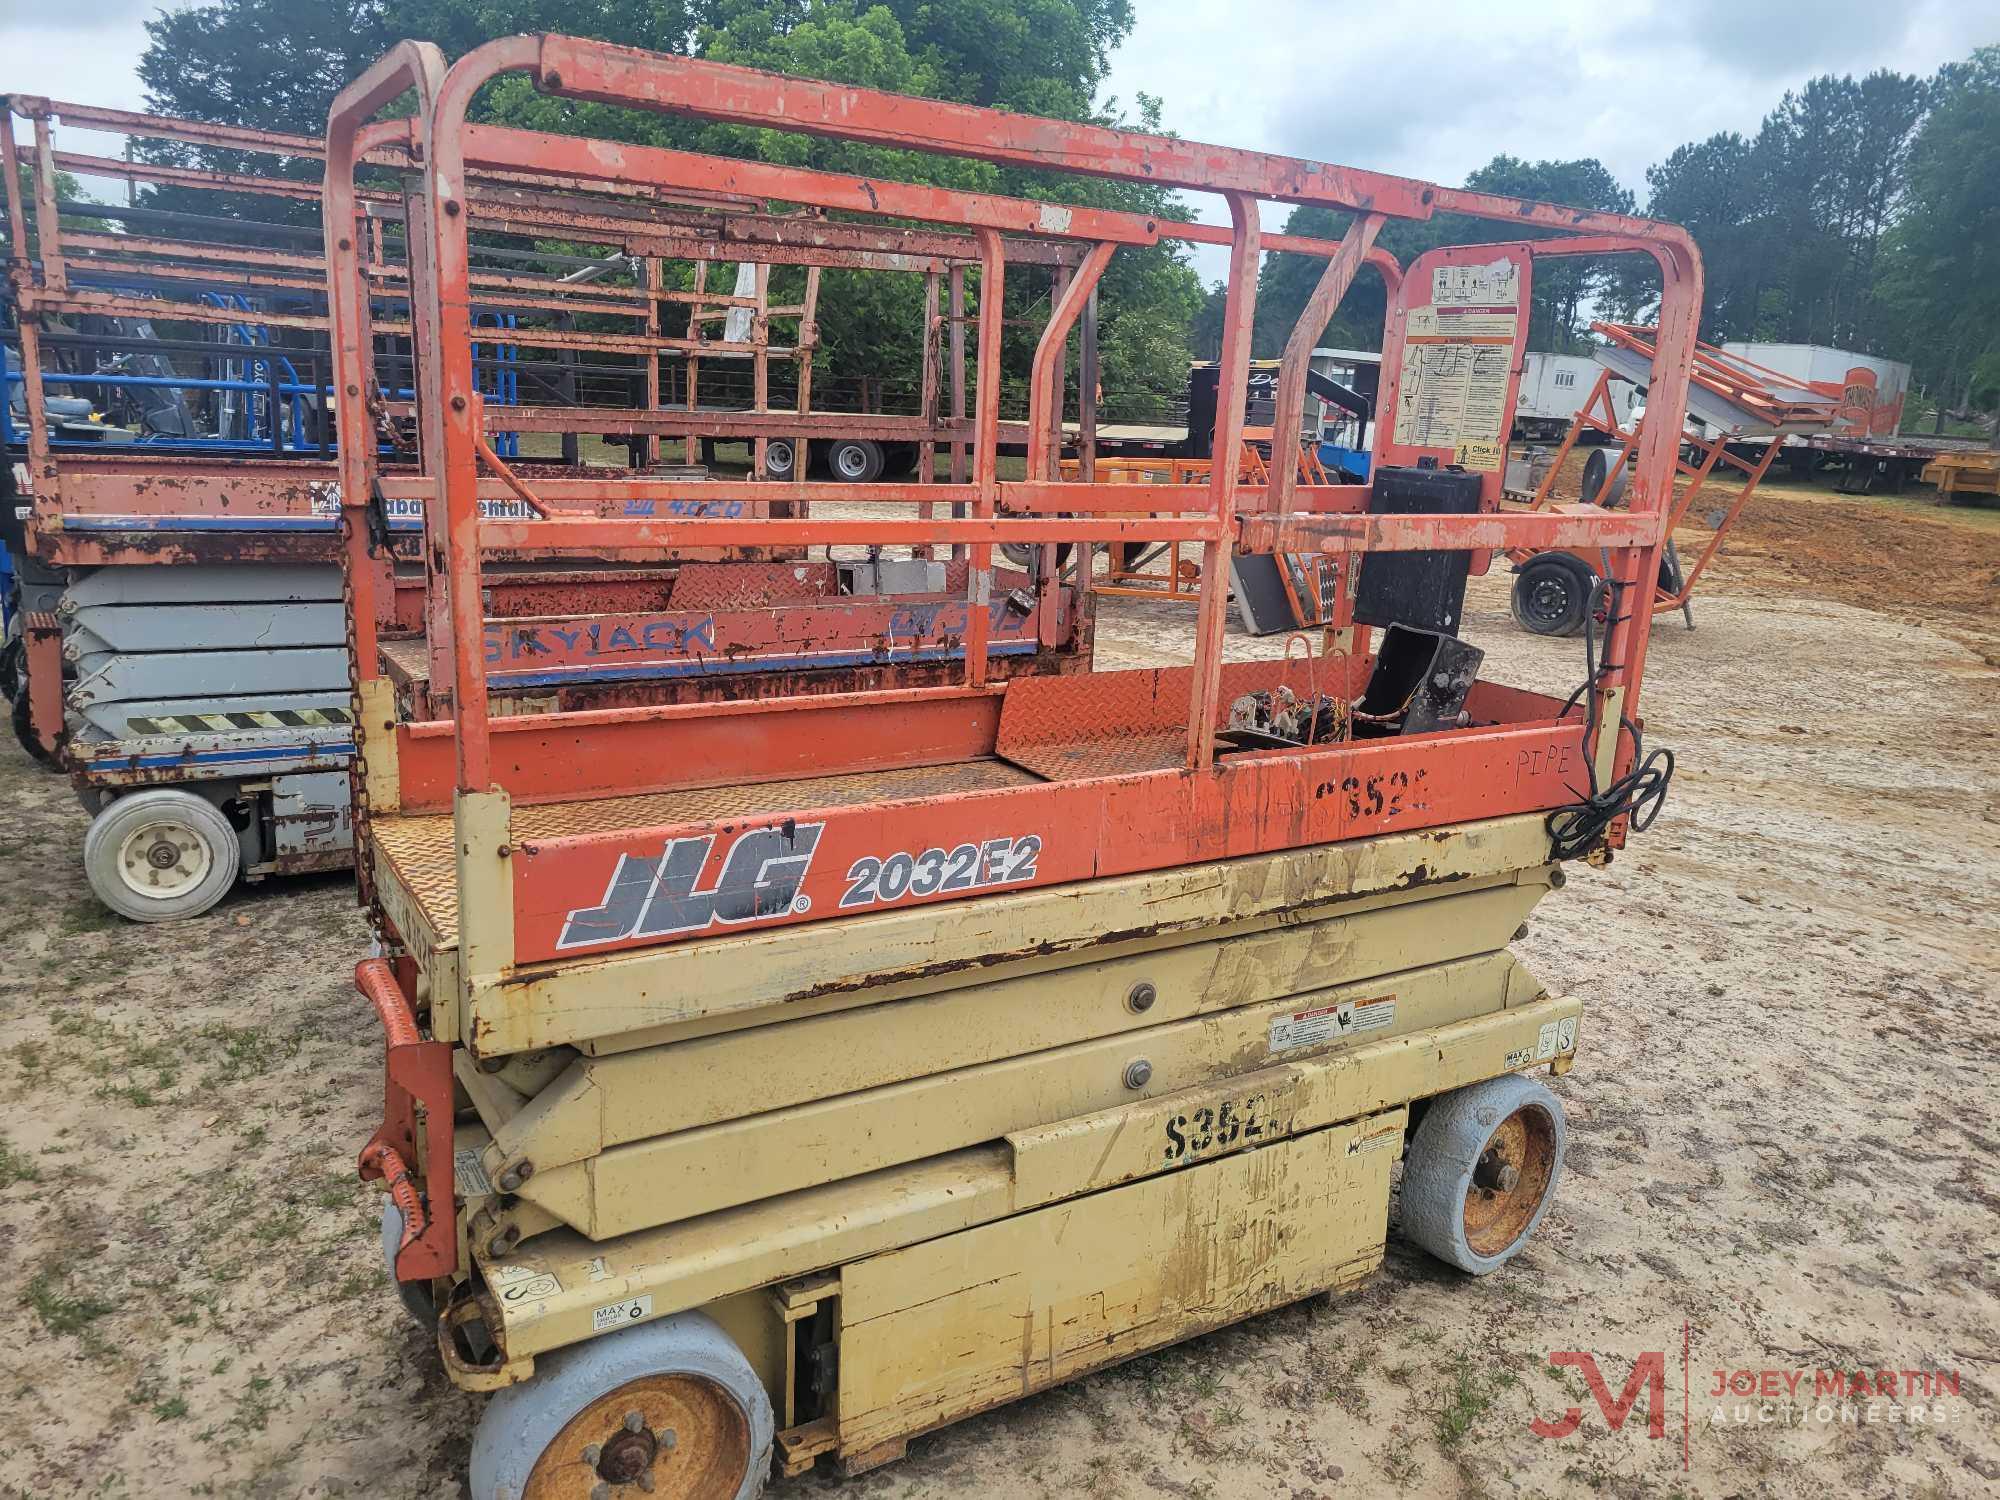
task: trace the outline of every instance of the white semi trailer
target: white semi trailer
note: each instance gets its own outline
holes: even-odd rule
[[[1601,368],[1592,356],[1529,352],[1526,357],[1518,394],[1513,434],[1518,440],[1539,441],[1560,439],[1596,383]],[[1635,392],[1629,383],[1613,382],[1611,392],[1615,413],[1622,427]]]

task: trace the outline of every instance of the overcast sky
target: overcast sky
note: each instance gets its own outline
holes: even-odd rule
[[[1726,129],[1751,133],[1784,92],[1823,72],[1864,74],[1878,68],[1925,74],[2000,38],[2000,0],[1449,0],[1426,0],[1421,9],[1375,0],[1134,0],[1139,24],[1115,59],[1110,87],[1129,111],[1138,90],[1163,98],[1165,126],[1183,136],[1460,185],[1468,174],[1501,152],[1532,160],[1596,157],[1645,204],[1645,169],[1682,143]],[[1223,273],[1226,251],[1198,251],[1205,277]],[[1200,218],[1227,221],[1218,201],[1202,197]],[[1267,205],[1266,222],[1275,229],[1287,209]]]
[[[1454,186],[1498,152],[1534,159],[1596,156],[1645,203],[1644,170],[1679,144],[1727,129],[1751,132],[1784,91],[1821,72],[1862,73],[1881,67],[1922,74],[2000,38],[2000,0],[1427,0],[1420,10],[1373,0],[1135,0],[1138,27],[1115,58],[1110,88],[1129,107],[1138,90],[1163,97],[1166,127],[1188,137],[1410,175]],[[66,7],[43,0],[0,0],[0,87],[110,106],[143,107],[135,66],[145,41],[142,21],[162,7],[161,0],[96,0]],[[1219,275],[1226,255],[1220,249],[1201,253],[1204,275]],[[1226,219],[1215,201],[1199,197],[1201,218]]]

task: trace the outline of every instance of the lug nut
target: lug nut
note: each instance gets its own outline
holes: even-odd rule
[[[1130,1062],[1126,1067],[1123,1074],[1123,1083],[1128,1089],[1137,1090],[1145,1087],[1149,1082],[1153,1073],[1152,1064],[1147,1060],[1142,1058]]]
[[[627,1412],[623,1420],[623,1426],[625,1431],[636,1434],[644,1430],[644,1420],[643,1415],[638,1409]]]

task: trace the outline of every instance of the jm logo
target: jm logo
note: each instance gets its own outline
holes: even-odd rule
[[[782,915],[804,899],[801,890],[824,825],[788,823],[779,827],[745,831],[729,848],[711,889],[696,888],[716,841],[713,835],[669,840],[657,859],[622,855],[599,905],[568,912],[556,947],[569,949],[632,938],[699,931],[721,924],[737,924]]]

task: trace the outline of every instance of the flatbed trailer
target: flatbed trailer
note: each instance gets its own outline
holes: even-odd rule
[[[254,162],[317,160],[324,146],[312,139],[13,95],[3,138],[19,358],[11,358],[0,424],[30,483],[24,526],[1,530],[30,580],[16,732],[69,775],[94,819],[82,852],[93,887],[111,909],[141,921],[196,916],[241,880],[347,867],[353,858],[346,769],[355,743],[338,531],[341,431],[379,449],[377,489],[366,512],[381,634],[415,713],[449,711],[449,683],[431,700],[427,625],[442,608],[420,554],[425,457],[413,429],[405,199],[379,175],[402,157],[378,152],[356,202],[375,318],[367,411],[346,430],[332,422],[321,233],[288,211],[317,201],[318,186]],[[615,438],[654,482],[660,514],[701,511],[701,469],[669,463],[720,437],[747,440],[756,478],[790,482],[824,446],[835,478],[873,477],[887,444],[908,443],[928,466],[940,443],[965,463],[963,338],[942,312],[977,253],[968,237],[749,212],[740,194],[688,194],[634,222],[628,193],[568,199],[519,173],[473,183],[478,390],[495,459],[583,515],[595,466],[578,461],[583,436]],[[528,535],[485,567],[487,629],[515,706],[597,706],[934,681],[961,647],[948,585],[963,556],[922,569],[806,558],[798,547],[551,558]],[[827,267],[922,276],[929,309],[922,411],[901,417],[822,411],[813,401],[819,279]],[[1042,618],[1001,610],[988,640],[996,674],[1063,669],[1089,654],[1090,612],[1066,585]],[[58,145],[55,122],[190,149],[225,147],[231,171],[100,157]],[[172,189],[201,209],[62,201],[58,183],[71,171]],[[54,391],[153,403],[138,429],[50,420]],[[804,512],[814,488],[800,479],[782,501],[728,502],[722,516]],[[547,518],[498,481],[482,502],[494,518]],[[1061,282],[1076,257],[1059,245],[1029,251],[1036,273]],[[737,409],[716,408],[720,366],[748,382]],[[712,266],[749,266],[740,292],[706,285]],[[773,266],[801,281],[802,297],[787,306],[773,296]],[[35,130],[26,153],[12,139],[16,116]]]
[[[384,1115],[360,1168],[386,1186],[383,1251],[454,1383],[492,1394],[471,1446],[473,1496],[747,1496],[824,1458],[857,1473],[941,1425],[1278,1305],[1359,1285],[1382,1260],[1396,1162],[1404,1233],[1466,1272],[1493,1271],[1525,1244],[1561,1177],[1562,1107],[1531,1073],[1573,1066],[1583,1003],[1542,988],[1506,946],[1573,857],[1602,862],[1657,811],[1667,769],[1640,745],[1639,684],[1701,297],[1698,254],[1680,229],[1249,152],[788,78],[551,35],[495,40],[449,65],[429,44],[403,43],[343,90],[329,117],[326,223],[343,415],[357,416],[370,332],[360,264],[347,243],[354,158],[375,146],[423,141],[419,420],[440,462],[424,516],[447,585],[453,716],[399,719],[374,643],[363,527],[347,529],[363,722],[361,847],[381,951],[356,969],[387,1036]],[[981,247],[974,452],[966,482],[927,492],[880,481],[848,491],[871,517],[632,518],[606,482],[603,516],[544,522],[546,546],[965,546],[967,636],[986,630],[993,548],[1190,541],[1204,557],[1189,665],[995,680],[975,648],[946,686],[505,716],[481,649],[480,558],[523,532],[478,510],[495,466],[480,452],[458,184],[491,167],[672,190],[717,188],[970,230]],[[1369,485],[1307,484],[1285,463],[1255,485],[1225,462],[1200,487],[1059,479],[1061,353],[1094,284],[1119,247],[1170,238],[1230,246],[1216,449],[1238,450],[1260,250],[1314,254],[1326,267],[1286,349],[1280,390],[1300,393],[1311,348],[1387,222],[1443,211],[1555,232],[1391,262],[1384,393]],[[1631,253],[1650,258],[1664,286],[1652,410],[1624,512],[1501,513],[1500,467],[1538,259]],[[1228,227],[467,123],[470,99],[496,76],[524,75],[547,96],[1225,196]],[[1568,702],[1478,679],[1478,652],[1455,634],[1466,572],[1516,545],[1603,547],[1621,594],[1589,676]],[[1338,566],[1336,607],[1307,664],[1223,660],[1229,550],[1318,554]],[[1001,289],[1024,242],[1069,241],[1084,254],[1039,343],[1028,392],[1027,478],[999,477]],[[1262,235],[1265,197],[1352,213],[1340,242]],[[373,452],[341,452],[349,519],[373,482]],[[716,481],[716,499],[774,498],[757,482]],[[1040,569],[1031,598],[1042,609],[1059,574]],[[908,514],[925,497],[964,513]],[[410,95],[413,118],[373,118]]]

